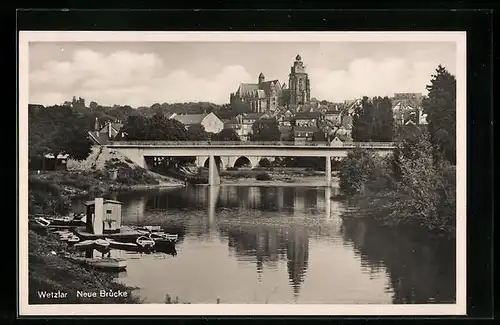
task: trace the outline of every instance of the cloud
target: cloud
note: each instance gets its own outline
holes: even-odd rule
[[[155,53],[137,53],[126,51],[114,52],[106,55],[86,49],[74,52],[70,61],[61,62],[49,61],[30,74],[30,102],[48,105],[59,104],[76,96],[82,97],[89,101],[95,101],[103,105],[124,104],[135,106],[151,105],[156,102],[211,101],[217,103],[223,103],[228,102],[230,92],[234,92],[240,82],[251,78],[249,74],[244,67],[237,65],[222,67],[217,73],[204,76],[198,76],[183,69],[167,66]]]
[[[221,104],[229,102],[230,93],[236,91],[240,82],[256,82],[256,71],[249,72],[248,65],[225,65],[209,56],[198,56],[196,60],[168,59],[153,52],[137,52],[125,50],[105,52],[79,48],[75,50],[63,60],[48,60],[30,72],[30,102],[46,105],[60,104],[74,96],[86,98],[87,102],[95,101],[103,105],[114,105],[149,106],[155,103],[172,102],[207,101]],[[395,92],[426,92],[425,88],[439,63],[439,55],[425,56],[418,58],[397,55],[380,57],[372,55],[365,57],[354,57],[341,66],[331,66],[312,61],[307,64],[311,82],[311,97],[335,101],[342,101],[362,96],[378,96],[391,95]],[[241,63],[255,62],[251,57]],[[182,60],[189,63],[181,65]]]
[[[320,99],[324,99],[334,101],[342,101],[355,98],[362,96],[389,96],[396,92],[419,92],[425,94],[426,92],[425,86],[429,83],[432,75],[440,62],[431,60],[413,62],[400,58],[386,58],[381,60],[377,60],[366,58],[352,60],[345,70],[330,70],[319,68],[314,68],[310,70],[311,85],[311,96]]]

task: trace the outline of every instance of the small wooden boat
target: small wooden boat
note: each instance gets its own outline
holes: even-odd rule
[[[178,239],[178,235],[176,234],[165,234],[151,233],[149,237],[152,239],[156,241],[163,241],[176,242]]]
[[[80,241],[80,238],[77,236],[73,234],[72,235],[68,237],[67,241],[70,243],[76,243]]]
[[[127,260],[122,258],[91,258],[73,257],[72,259],[82,262],[96,268],[111,270],[121,270],[126,269],[127,265]]]
[[[161,226],[155,225],[149,225],[145,226],[142,226],[136,227],[136,230],[141,230],[151,232],[156,232],[161,231]]]
[[[45,218],[41,217],[38,217],[34,219],[37,224],[43,227],[48,227],[51,223],[51,221],[50,221]]]
[[[59,239],[62,241],[67,241],[71,236],[72,238],[73,234],[69,232],[67,233],[63,233],[59,234]]]
[[[68,230],[56,230],[58,231],[53,231],[54,234],[58,235],[62,235],[70,233],[72,233]]]
[[[128,249],[135,249],[139,246],[138,245],[137,243],[119,242],[109,238],[105,238],[105,240],[109,242],[111,248],[127,250]]]
[[[86,247],[94,245],[94,240],[85,240],[83,241],[82,241],[73,245],[75,247]]]
[[[94,244],[100,247],[104,248],[110,246],[110,244],[107,240],[101,239],[96,239],[95,241],[94,239]]]
[[[155,241],[151,238],[146,236],[139,236],[136,241],[139,246],[146,247],[152,247],[155,245]]]
[[[178,235],[176,234],[166,234],[165,237],[165,239],[170,241],[175,242],[178,240]]]

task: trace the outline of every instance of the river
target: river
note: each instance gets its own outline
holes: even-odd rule
[[[420,233],[388,229],[365,219],[357,218],[352,208],[343,202],[329,199],[339,190],[335,188],[316,187],[199,186],[192,187],[113,194],[113,198],[122,201],[122,224],[162,225],[167,232],[180,234],[174,252],[147,254],[113,252],[128,259],[127,271],[119,274],[118,282],[139,287],[137,292],[146,303],[164,303],[166,294],[183,302],[198,303],[236,303],[264,303],[383,304],[420,303],[455,303],[455,242]]]

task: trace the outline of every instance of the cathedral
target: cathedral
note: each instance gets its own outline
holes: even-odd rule
[[[282,85],[278,79],[266,81],[263,72],[258,75],[258,83],[241,83],[237,91],[230,94],[230,104],[241,102],[247,103],[253,112],[262,113],[267,112],[271,113],[276,112],[278,108],[283,107],[302,105],[309,104],[310,100],[310,84],[308,75],[306,71],[300,55],[297,55],[289,74],[289,83],[288,87],[284,82]]]

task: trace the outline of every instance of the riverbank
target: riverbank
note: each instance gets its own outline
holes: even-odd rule
[[[113,303],[140,303],[140,298],[132,294],[133,288],[115,282],[110,274],[102,271],[90,269],[64,257],[69,248],[49,234],[45,235],[40,235],[30,231],[28,242],[29,271],[28,278],[30,304]],[[184,186],[184,182],[147,171],[138,167],[129,166],[114,169],[30,172],[28,180],[29,192],[29,214],[64,215],[71,210],[71,200],[75,197],[81,196],[102,195],[108,192],[119,190],[140,190]],[[101,290],[116,292],[127,292],[126,297],[100,297]],[[99,296],[95,298],[77,297],[77,291],[94,293]]]
[[[29,175],[29,181],[51,183],[59,187],[63,194],[72,195],[83,195],[93,193],[102,193],[119,190],[147,189],[152,188],[175,187],[184,186],[183,182],[179,180],[145,170],[133,173],[129,173],[130,178],[125,180],[117,177],[115,179],[105,171],[43,171],[39,173],[32,171]]]
[[[327,186],[325,171],[319,171],[302,168],[279,168],[281,167],[267,168],[258,167],[251,169],[228,170],[220,171],[221,185],[242,186],[296,186],[300,185],[309,186]],[[332,186],[338,185],[338,176],[332,176]]]
[[[78,303],[89,304],[118,304],[125,303],[136,304],[141,302],[140,298],[134,293],[135,288],[116,282],[111,274],[95,270],[90,267],[79,264],[64,257],[70,249],[51,234],[41,235],[29,230],[28,248],[28,261],[29,267],[28,274],[29,304],[74,304]],[[105,292],[123,293],[117,297],[101,296],[101,289]],[[96,293],[97,297],[80,297],[77,292]]]
[[[288,186],[292,187],[301,186],[315,186],[320,187],[327,186],[325,176],[316,176],[284,177],[280,178],[271,176],[271,180],[257,180],[254,178],[245,178],[221,177],[221,186],[284,186],[284,187]],[[339,181],[337,177],[332,177],[331,186],[338,186]]]

